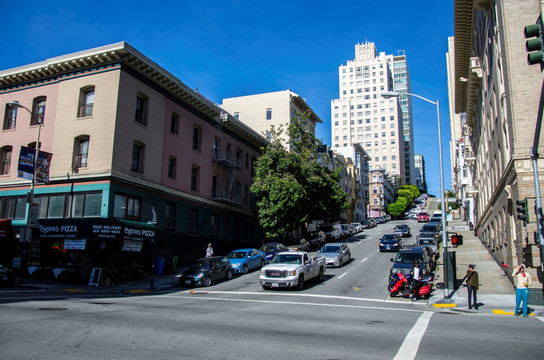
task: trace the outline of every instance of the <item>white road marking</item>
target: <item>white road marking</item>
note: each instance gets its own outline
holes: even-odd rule
[[[407,335],[402,344],[398,352],[392,360],[408,360],[415,359],[422,338],[425,333],[431,318],[434,312],[423,312],[413,327]]]
[[[198,296],[198,300],[221,301],[242,302],[274,304],[291,305],[326,307],[344,308],[365,309],[408,312],[417,312],[421,314],[422,310],[410,309],[401,309],[382,307],[375,306],[353,305],[332,304],[324,303],[317,303],[293,301],[264,300],[232,298]],[[174,298],[181,299],[179,298],[194,299],[194,295],[190,295],[181,293],[179,295],[165,294],[159,296],[166,298]],[[134,298],[123,298],[126,299],[136,299]]]
[[[361,261],[361,263],[365,262],[368,258],[369,257],[365,258]]]
[[[337,278],[340,279],[346,275],[347,275],[347,272],[344,273]]]

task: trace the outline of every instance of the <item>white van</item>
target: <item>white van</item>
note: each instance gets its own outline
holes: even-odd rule
[[[320,226],[319,230],[324,232],[326,236],[326,241],[329,242],[334,242],[340,239],[342,234],[342,230],[340,225],[338,224],[330,225],[332,224],[325,224]]]

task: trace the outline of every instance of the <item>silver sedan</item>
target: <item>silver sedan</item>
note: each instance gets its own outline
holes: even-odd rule
[[[328,266],[340,267],[344,264],[350,261],[351,257],[351,253],[349,248],[346,243],[328,243],[321,248],[316,256],[323,256],[326,260],[327,267]]]

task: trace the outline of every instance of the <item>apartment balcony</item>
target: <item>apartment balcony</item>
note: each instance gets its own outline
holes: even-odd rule
[[[240,205],[241,203],[242,195],[240,194],[236,194],[232,192],[226,192],[216,191],[213,197],[212,196],[212,200],[217,201],[228,204],[235,205]]]
[[[469,185],[465,187],[465,189],[467,197],[471,197],[475,198],[476,197],[478,193],[478,189],[477,185]]]
[[[466,120],[469,127],[473,128],[475,125],[476,114],[478,110],[479,98],[482,88],[481,83],[483,76],[483,71],[481,63],[479,57],[471,57],[469,67],[468,84],[467,88],[468,92],[467,103],[467,116]]]
[[[232,166],[238,168],[242,168],[241,161],[241,159],[227,152],[216,150],[212,150],[212,161],[215,162],[223,164],[227,166]]]

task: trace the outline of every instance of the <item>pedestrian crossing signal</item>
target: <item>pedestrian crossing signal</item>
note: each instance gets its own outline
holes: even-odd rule
[[[463,236],[461,235],[453,235],[451,239],[452,245],[458,246],[463,244]]]

